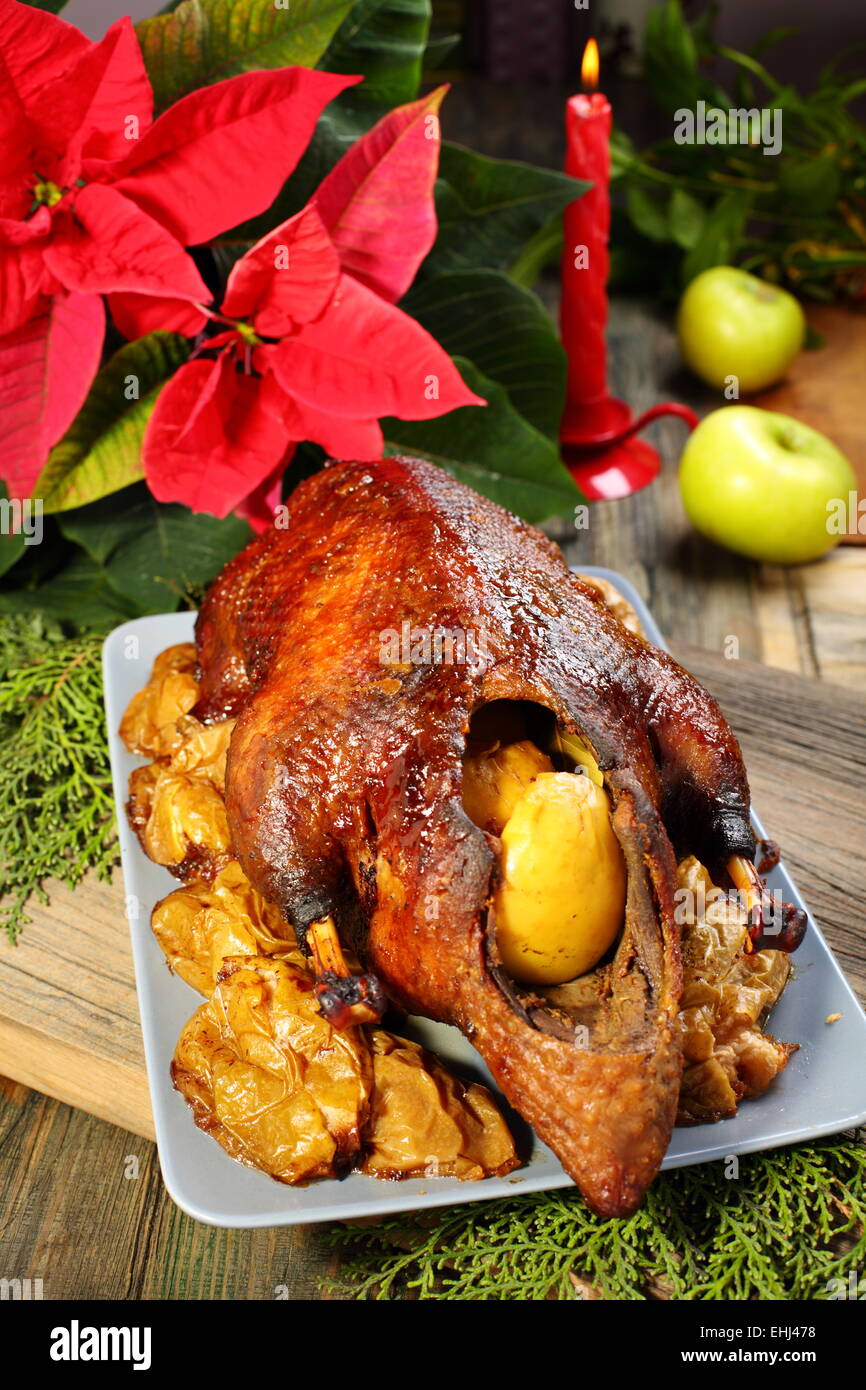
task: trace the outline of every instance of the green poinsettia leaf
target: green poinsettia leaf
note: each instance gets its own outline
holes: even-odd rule
[[[124,346],[108,361],[95,378],[88,395],[71,427],[51,452],[34,489],[34,496],[42,498],[47,513],[77,507],[117,491],[142,477],[140,449],[145,428],[161,385],[188,356],[189,350],[185,339],[178,334],[155,332]]]
[[[546,267],[560,262],[563,243],[563,226],[561,217],[557,216],[545,226],[540,228],[524,245],[516,259],[508,268],[509,279],[529,290],[533,287]]]
[[[0,513],[3,517],[4,524],[0,529],[0,576],[4,575],[23,555],[28,545],[23,529],[19,529],[17,533],[13,531],[11,521],[14,516],[12,505],[8,503],[8,495],[5,482],[0,479]],[[7,523],[7,516],[11,519]]]
[[[46,583],[31,589],[18,589],[0,593],[0,613],[14,614],[39,612],[54,620],[69,623],[79,630],[105,632],[129,618],[140,615],[144,610],[135,599],[120,595],[110,583],[103,568],[88,555],[78,552],[73,555],[69,563]]]
[[[468,270],[446,274],[416,283],[401,302],[401,307],[417,319],[451,355],[469,358],[485,375],[504,387],[514,408],[533,426],[552,439],[556,439],[563,410],[567,367],[566,357],[549,316],[536,296],[497,270]]]
[[[104,566],[118,548],[155,524],[160,507],[143,482],[79,508],[58,513],[57,522],[62,535],[80,547],[97,563]]]
[[[558,448],[524,419],[513,407],[505,390],[465,359],[454,359],[468,387],[488,401],[487,407],[470,406],[459,408],[442,417],[420,422],[391,419],[382,421],[386,455],[405,453],[429,459],[474,489],[527,520],[536,524],[555,516],[569,516],[584,498],[559,459]]]
[[[26,541],[23,533],[13,534],[4,533],[0,535],[0,577],[10,570],[24,554],[26,547]]]
[[[206,587],[253,535],[247,522],[235,516],[219,519],[206,514],[195,514],[179,504],[158,504],[150,495],[133,501],[135,526],[128,525],[105,565],[105,574],[113,589],[126,600],[134,602],[145,612],[175,611],[182,603],[194,606],[199,602]]]
[[[353,6],[316,66],[324,71],[343,74],[363,73],[365,81],[334,98],[320,118],[313,139],[287,184],[268,211],[217,238],[226,243],[251,243],[302,208],[348,147],[391,108],[414,100],[418,93],[430,22],[430,0],[361,0]]]
[[[159,111],[191,91],[246,71],[294,66],[315,67],[350,10],[353,0],[292,0],[287,4],[276,4],[274,0],[184,0],[172,12],[145,19],[135,27]]]
[[[564,207],[582,194],[590,185],[552,170],[540,169],[520,162],[492,159],[457,145],[443,144],[436,195],[439,230],[436,242],[422,270],[425,276],[476,267],[510,269],[519,259],[525,246],[541,229],[558,222]]]
[[[431,11],[430,0],[360,0],[353,7],[317,65],[324,71],[344,74],[363,73],[366,80],[356,88],[356,102],[374,106],[377,117],[393,106],[404,104],[417,97],[429,35]]]
[[[206,514],[194,514],[182,505],[158,503],[141,483],[103,500],[59,514],[57,522],[63,538],[78,547],[66,566],[41,583],[30,578],[30,587],[0,592],[0,612],[40,612],[84,630],[105,631],[131,616],[177,609],[182,604],[196,606],[208,584],[253,535],[247,523],[234,516],[221,520]]]

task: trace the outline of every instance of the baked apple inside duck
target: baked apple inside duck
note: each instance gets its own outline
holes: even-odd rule
[[[520,705],[502,701],[485,707],[472,723],[463,764],[462,806],[473,821],[499,842],[499,874],[490,908],[497,947],[503,966],[517,983],[544,985],[561,984],[592,969],[618,939],[624,923],[627,880],[625,860],[612,826],[610,801],[600,769],[589,748],[575,735],[554,731],[547,753],[529,738],[529,724],[545,722],[522,712]]]

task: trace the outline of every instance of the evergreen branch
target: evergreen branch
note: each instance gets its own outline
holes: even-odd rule
[[[724,1163],[687,1168],[660,1176],[633,1217],[607,1222],[590,1213],[577,1193],[560,1191],[386,1218],[373,1226],[338,1225],[324,1237],[341,1254],[341,1274],[330,1287],[359,1300],[405,1298],[471,1301],[574,1299],[587,1287],[599,1297],[612,1300],[639,1300],[660,1296],[685,1300],[792,1300],[829,1298],[832,1279],[845,1279],[866,1260],[866,1150],[856,1137],[845,1136],[821,1143],[741,1158],[737,1175],[728,1177]]]
[[[0,797],[5,811],[0,826],[0,924],[14,943],[28,919],[27,904],[31,897],[47,902],[43,883],[53,876],[74,887],[89,869],[106,880],[117,857],[113,802],[104,721],[100,659],[101,641],[95,637],[67,638],[57,625],[37,614],[9,616],[0,621]]]

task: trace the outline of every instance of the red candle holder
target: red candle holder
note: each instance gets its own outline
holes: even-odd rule
[[[561,455],[565,464],[587,500],[616,500],[630,495],[651,483],[660,472],[661,460],[658,450],[637,435],[656,418],[670,415],[682,419],[692,431],[698,423],[698,417],[690,408],[675,402],[664,402],[654,406],[635,419],[629,406],[618,398],[607,395],[598,401],[567,410],[561,429]]]

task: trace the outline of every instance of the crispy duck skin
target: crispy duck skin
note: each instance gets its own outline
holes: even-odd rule
[[[738,745],[712,697],[674,661],[622,627],[593,587],[571,575],[557,547],[536,531],[423,461],[395,457],[375,463],[332,463],[292,493],[287,524],[251,543],[223,572],[208,593],[196,627],[202,692],[194,714],[205,721],[237,716],[228,759],[227,801],[233,849],[255,889],[282,909],[302,940],[309,925],[329,916],[398,1006],[459,1027],[482,1055],[508,1099],[556,1153],[595,1211],[614,1217],[632,1212],[660,1166],[675,1118],[682,1066],[676,1023],[682,978],[674,905],[677,853],[694,853],[710,866],[754,853],[748,785]],[[498,699],[533,702],[551,712],[562,730],[582,735],[603,769],[628,875],[626,917],[599,1023],[578,1040],[535,995],[516,987],[500,966],[489,907],[497,871],[497,842],[469,820],[461,806],[462,758],[471,715]],[[407,622],[415,629],[460,631],[484,642],[484,664],[382,664],[382,634]]]

